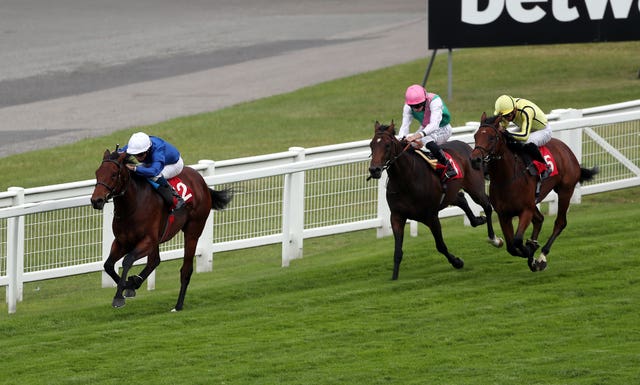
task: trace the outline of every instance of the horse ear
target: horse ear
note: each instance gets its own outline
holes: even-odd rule
[[[106,149],[103,155],[103,160],[105,160],[109,158],[110,153],[109,149]]]
[[[481,118],[480,122],[482,123],[485,122],[485,121],[487,117],[486,112],[483,112]]]
[[[390,127],[391,129],[395,129],[395,127],[394,120],[391,120]]]
[[[376,120],[374,124],[374,130],[378,131],[376,130],[378,130],[380,126],[379,121]]]

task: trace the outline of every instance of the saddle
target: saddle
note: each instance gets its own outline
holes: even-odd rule
[[[416,153],[426,162],[431,166],[433,170],[437,172],[442,181],[444,178],[444,174],[446,170],[446,166],[439,163],[433,156],[431,152],[425,151],[421,149],[415,149]],[[456,171],[456,175],[447,180],[452,180],[459,179],[463,178],[463,173],[461,168],[458,164],[456,160],[447,152],[443,150],[444,154],[447,159],[452,165]]]

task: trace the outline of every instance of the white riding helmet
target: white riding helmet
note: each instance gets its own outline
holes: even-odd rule
[[[134,155],[142,153],[146,151],[150,148],[152,144],[149,136],[142,132],[138,132],[133,134],[130,139],[128,143],[126,152],[129,154]]]

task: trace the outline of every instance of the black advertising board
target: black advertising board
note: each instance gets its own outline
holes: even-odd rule
[[[585,0],[581,1],[567,0],[428,0],[428,31],[429,49],[518,45],[527,44],[545,44],[640,40],[640,0]]]

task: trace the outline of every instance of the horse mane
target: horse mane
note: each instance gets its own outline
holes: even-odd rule
[[[390,127],[389,125],[382,124],[378,127],[377,131],[379,132],[383,132],[387,131]],[[392,131],[393,131],[392,133],[395,137],[396,132],[395,131],[395,126]]]
[[[493,126],[500,115],[494,115],[492,116],[487,117],[480,123],[483,125],[491,125]]]

